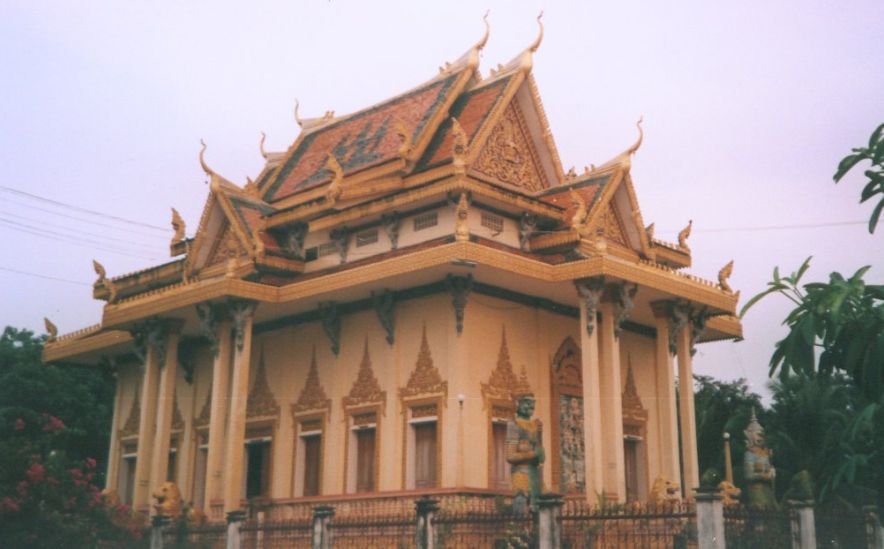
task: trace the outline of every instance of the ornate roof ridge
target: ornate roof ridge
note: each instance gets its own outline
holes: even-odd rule
[[[57,336],[53,343],[60,343],[64,341],[69,341],[79,339],[99,332],[103,329],[101,323],[97,323],[68,333]]]

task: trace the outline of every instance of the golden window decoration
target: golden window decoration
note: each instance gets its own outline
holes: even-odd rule
[[[311,363],[305,384],[296,402],[292,407],[293,414],[301,414],[309,411],[322,410],[328,410],[331,406],[331,400],[328,398],[324,389],[320,383],[316,358],[316,350],[314,345],[312,352]]]
[[[364,345],[364,351],[362,360],[359,369],[356,380],[348,395],[343,400],[344,407],[351,407],[374,403],[386,403],[386,392],[382,390],[373,372],[371,360],[369,354],[367,336]]]
[[[406,387],[400,389],[400,397],[405,398],[413,397],[418,395],[435,394],[447,395],[447,391],[448,385],[447,381],[443,381],[438,370],[434,365],[427,339],[426,325],[424,323],[422,335],[421,345],[415,367],[410,376]]]
[[[254,384],[248,396],[246,414],[248,418],[278,416],[280,408],[270,389],[266,376],[266,371],[263,348],[262,348]]]

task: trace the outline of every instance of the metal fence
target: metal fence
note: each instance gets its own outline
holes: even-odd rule
[[[724,508],[724,524],[726,544],[729,549],[777,549],[792,547],[792,517],[789,510],[757,510],[740,506],[729,506]]]
[[[166,528],[163,533],[163,548],[186,549],[224,549],[226,545],[227,526],[223,523],[217,524],[213,523],[199,526],[189,526],[181,524],[172,525]]]
[[[616,505],[591,507],[582,499],[570,499],[565,501],[560,517],[563,549],[630,548],[653,549],[676,549],[697,547],[696,507],[691,503]]]
[[[437,547],[447,549],[484,548],[496,549],[501,548],[512,549],[536,547],[533,516],[529,513],[513,514],[511,498],[497,497],[488,497],[465,502],[450,501],[443,505],[435,515],[433,521],[436,533]]]
[[[867,532],[863,510],[829,509],[815,509],[815,521],[817,545],[819,549],[867,547]]]
[[[299,548],[310,549],[312,540],[312,520],[266,521],[254,519],[243,522],[240,529],[241,548],[246,549],[279,549]]]

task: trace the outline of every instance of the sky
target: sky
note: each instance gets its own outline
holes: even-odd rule
[[[99,322],[102,302],[91,300],[94,257],[112,277],[168,260],[170,206],[179,209],[192,237],[209,190],[197,160],[200,139],[206,139],[208,165],[239,185],[261,171],[260,132],[267,132],[267,150],[285,150],[299,134],[292,112],[297,97],[302,117],[351,113],[433,78],[442,62],[454,60],[483,35],[482,15],[490,9],[491,38],[482,56],[482,72],[508,61],[536,38],[536,14],[544,10],[545,38],[534,59],[534,73],[564,168],[603,163],[636,141],[635,120],[644,116],[645,141],[632,162],[632,175],[645,223],[656,223],[656,237],[671,240],[692,219],[693,274],[712,280],[727,261],[736,260],[730,286],[742,291],[742,301],[762,290],[776,265],[787,273],[813,255],[806,281],[826,279],[833,270],[849,274],[868,264],[867,283],[884,283],[884,225],[872,236],[865,227],[873,204],[859,205],[861,169],[836,186],[831,179],[839,159],[863,144],[884,117],[884,59],[880,44],[884,2],[868,0],[849,2],[802,1],[686,2],[591,1],[573,2],[495,1],[484,2],[296,1],[79,2],[6,0],[0,4],[0,224],[0,323],[43,332],[43,316],[51,318],[62,334]],[[752,390],[766,395],[767,365],[790,305],[784,298],[761,301],[744,320],[744,341],[700,345],[694,371],[727,380],[747,378]]]

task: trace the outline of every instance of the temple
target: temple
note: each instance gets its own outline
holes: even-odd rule
[[[269,508],[365,496],[468,491],[506,494],[511,487],[505,453],[506,423],[514,414],[513,392],[527,385],[535,396],[546,460],[541,473],[545,489],[596,502],[600,495],[619,502],[649,500],[654,484],[678,485],[687,499],[698,482],[692,365],[695,344],[741,337],[741,325],[734,315],[738,296],[727,283],[731,262],[713,283],[690,274],[689,224],[674,243],[659,240],[643,220],[629,168],[643,136],[617,157],[582,170],[563,170],[531,71],[542,34],[512,60],[481,76],[478,57],[489,36],[485,36],[456,61],[444,64],[433,78],[402,94],[355,113],[304,119],[295,111],[301,134],[285,152],[260,151],[266,161],[261,172],[240,187],[210,168],[205,144],[198,158],[212,185],[197,229],[189,238],[183,218],[173,209],[171,261],[132,273],[109,277],[97,261],[93,297],[106,301],[100,324],[60,337],[50,322],[44,361],[75,365],[109,364],[118,374],[106,484],[137,509],[148,510],[150,493],[168,479],[178,484],[184,498],[216,520],[257,501]]]

